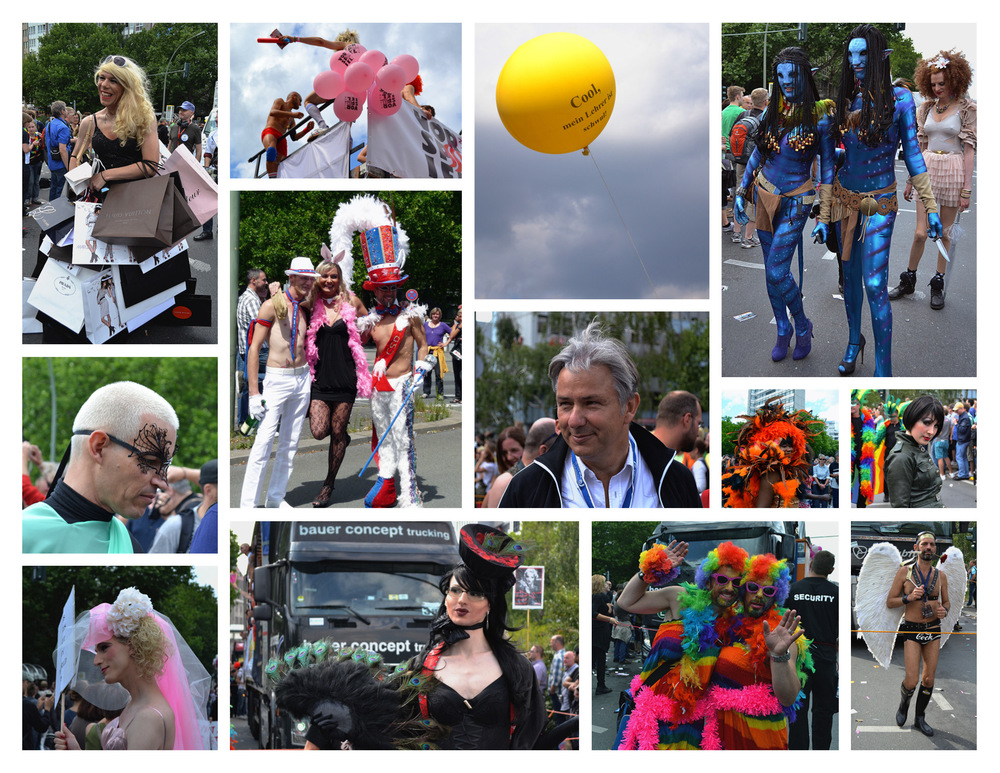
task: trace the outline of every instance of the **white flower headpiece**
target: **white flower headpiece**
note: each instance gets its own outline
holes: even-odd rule
[[[936,57],[928,62],[929,66],[939,70],[944,70],[951,61],[939,53]]]
[[[151,613],[153,609],[150,598],[133,587],[122,590],[114,603],[106,614],[106,624],[116,638],[127,639],[134,633],[142,619]]]

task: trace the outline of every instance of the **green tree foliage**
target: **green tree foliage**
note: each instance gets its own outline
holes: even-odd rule
[[[744,425],[745,421],[735,421],[730,417],[723,417],[721,426],[722,440],[722,455],[735,455],[735,441],[739,432]],[[829,435],[824,425],[823,429],[816,435],[807,441],[812,450],[814,455],[835,456],[839,455],[839,443]],[[811,418],[821,420],[811,412],[807,412]]]
[[[722,23],[722,95],[730,84],[743,86],[746,93],[757,87],[769,87],[773,71],[774,57],[781,49],[790,46],[800,46],[808,52],[812,66],[820,69],[813,75],[821,98],[835,98],[838,90],[844,46],[857,23],[836,24],[810,23],[807,29],[807,38],[804,43],[797,40],[798,22],[788,23]],[[895,31],[892,23],[874,24],[884,35],[892,52],[890,60],[893,77],[902,77],[912,81],[916,63],[924,55],[914,50],[912,42],[903,31]],[[766,64],[764,60],[765,28],[769,31],[766,37]],[[937,52],[925,52],[930,56]]]
[[[508,625],[522,629],[511,634],[513,641],[518,648],[525,651],[535,643],[545,647],[553,634],[564,635],[567,647],[573,649],[579,642],[580,629],[579,612],[579,523],[575,521],[524,522],[518,538],[534,546],[525,560],[528,565],[545,566],[544,610],[512,610],[508,617]]]
[[[270,280],[283,281],[292,257],[299,255],[310,257],[314,265],[319,263],[321,246],[330,242],[330,228],[338,206],[358,194],[350,191],[244,191],[239,194],[240,219],[238,263],[239,293],[245,289],[245,272],[251,268],[263,268]],[[397,191],[372,193],[395,209],[395,217],[409,238],[411,248],[403,272],[411,278],[405,287],[417,289],[420,303],[442,307],[445,319],[449,319],[461,302],[462,211],[460,193],[452,191]],[[359,239],[356,234],[352,251],[354,259],[352,286],[369,308],[373,303],[371,294],[361,289],[366,276]]]
[[[549,363],[570,337],[580,332],[596,317],[602,322],[610,336],[625,341],[639,371],[641,404],[637,416],[651,421],[663,396],[674,390],[687,390],[698,396],[704,406],[708,406],[710,397],[709,367],[709,327],[707,317],[682,325],[680,319],[689,319],[690,315],[677,315],[667,312],[554,312],[547,315],[548,339],[529,347],[519,343],[522,333],[510,317],[497,320],[497,342],[486,341],[477,328],[477,357],[483,367],[476,384],[476,421],[479,428],[502,428],[527,415],[555,415],[555,397],[548,374]]]
[[[638,560],[646,539],[654,533],[658,522],[595,521],[592,526],[592,574],[600,574],[606,576],[616,586],[620,583],[626,583],[638,570]]]
[[[146,71],[151,83],[151,101],[158,114],[163,109],[165,73],[166,77],[166,104],[179,105],[187,99],[196,105],[198,117],[205,117],[211,108],[218,72],[217,26],[213,24],[156,24],[153,28],[126,35],[124,24],[73,23],[69,24],[54,24],[42,39],[37,53],[26,56],[22,62],[22,90],[25,103],[45,110],[53,101],[61,100],[81,111],[96,112],[101,108],[93,78],[94,69],[110,54],[123,54],[133,59]],[[166,73],[168,61],[176,48],[183,43],[170,65],[170,70],[181,70],[185,62],[189,64],[189,77],[185,79],[181,72]],[[200,32],[204,33],[188,43],[183,42]]]
[[[172,621],[206,669],[212,673],[212,660],[218,653],[218,605],[212,587],[196,584],[192,567],[159,567],[143,566],[121,567],[93,566],[71,567],[29,567],[22,568],[22,661],[42,665],[54,678],[55,672],[52,656],[57,644],[58,625],[71,588],[75,587],[76,615],[101,603],[113,603],[122,588],[135,587],[150,597],[155,610],[165,615]]]
[[[218,456],[217,402],[218,398],[217,359],[207,357],[167,358],[137,358],[115,357],[89,358],[27,358],[22,359],[22,431],[25,438],[39,446],[46,457],[58,462],[69,443],[76,413],[90,395],[101,386],[124,379],[138,382],[159,393],[174,407],[180,422],[175,463],[188,467],[197,467]],[[52,394],[49,369],[51,365],[56,395],[56,448],[49,448],[52,416]]]

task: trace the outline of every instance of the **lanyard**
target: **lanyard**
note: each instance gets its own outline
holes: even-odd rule
[[[570,449],[570,456],[580,493],[588,507],[592,509],[595,507],[578,460],[574,452]],[[638,467],[637,458],[637,446],[629,433],[629,441],[632,463],[631,481],[627,490],[621,508],[630,508],[633,496]],[[610,486],[608,495],[610,496]]]

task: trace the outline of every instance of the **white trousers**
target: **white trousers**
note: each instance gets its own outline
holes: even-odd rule
[[[270,455],[274,437],[278,433],[278,443],[266,498],[265,506],[277,507],[285,496],[304,419],[308,408],[311,389],[311,379],[308,366],[302,366],[302,373],[294,375],[275,373],[269,368],[264,377],[262,396],[267,410],[259,427],[249,456],[240,499],[240,507],[253,508],[258,504],[265,468]]]

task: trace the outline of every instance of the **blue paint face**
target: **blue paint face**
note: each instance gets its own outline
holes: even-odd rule
[[[787,102],[797,104],[802,101],[805,89],[804,78],[795,63],[785,62],[777,64],[776,74],[778,86]]]
[[[849,61],[857,79],[862,80],[864,79],[868,61],[867,41],[863,38],[855,38],[850,41],[848,52]]]

